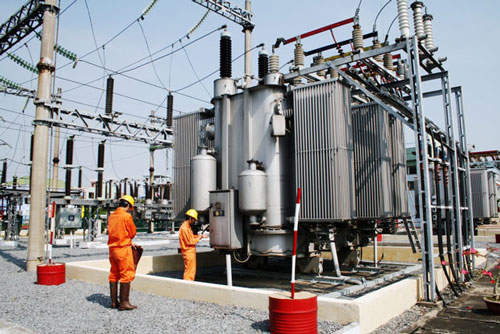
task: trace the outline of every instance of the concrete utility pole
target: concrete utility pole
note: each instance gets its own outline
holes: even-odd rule
[[[41,45],[40,61],[37,65],[39,72],[37,95],[35,100],[36,110],[35,120],[33,158],[32,166],[30,214],[27,266],[27,272],[36,271],[38,264],[44,263],[44,231],[46,202],[47,180],[48,147],[49,141],[49,126],[45,123],[36,122],[50,119],[50,110],[44,103],[50,103],[51,91],[51,79],[54,68],[53,60],[54,48],[55,22],[58,9],[56,6],[56,0],[44,0],[47,5],[43,15],[43,25]]]
[[[250,87],[251,83],[251,51],[250,53],[251,45],[251,31],[252,33],[253,26],[246,26],[248,27],[244,27],[245,41],[245,50],[244,63],[245,71],[244,75],[245,79],[245,85],[247,88]],[[245,3],[245,10],[249,12],[251,12],[251,2],[250,0],[246,0]]]
[[[54,149],[53,160],[53,169],[52,184],[52,188],[57,191],[58,185],[58,171],[60,159],[59,158],[60,135],[60,127],[55,127]],[[57,93],[56,102],[59,107],[60,107],[61,103],[61,98],[62,92],[61,88],[58,88]],[[57,117],[59,120],[59,112],[58,110]]]

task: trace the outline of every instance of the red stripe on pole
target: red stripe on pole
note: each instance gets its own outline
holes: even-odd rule
[[[342,26],[352,22],[354,22],[354,18],[350,18],[345,20],[337,22],[327,26],[310,31],[300,35],[299,38],[303,39],[307,37],[312,36],[319,33],[330,30],[334,28]],[[284,42],[285,45],[293,42],[297,40],[297,36],[289,39]]]
[[[298,188],[297,194],[297,198],[295,214],[294,221],[294,230],[293,251],[293,259],[295,259],[292,263],[292,273],[291,292],[291,297],[293,300],[295,293],[295,271],[296,252],[297,244],[298,218],[300,207],[301,192],[301,188]]]
[[[52,204],[52,213],[51,218],[54,218],[55,216],[55,200]]]
[[[301,194],[301,188],[298,188],[297,200],[296,203],[299,204],[300,204]]]

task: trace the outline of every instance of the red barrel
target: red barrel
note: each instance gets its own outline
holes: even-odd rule
[[[295,293],[295,298],[291,300],[291,293],[285,292],[269,296],[270,328],[270,333],[297,334],[317,334],[317,296],[307,292],[299,292]]]
[[[41,264],[37,266],[37,284],[44,285],[59,285],[65,283],[65,273],[66,275],[65,267],[65,263],[53,263],[51,264]]]

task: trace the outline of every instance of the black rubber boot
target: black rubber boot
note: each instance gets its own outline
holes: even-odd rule
[[[118,292],[118,282],[111,282],[109,283],[110,287],[111,307],[111,308],[115,309],[119,307]]]
[[[126,283],[121,283],[120,286],[120,299],[119,310],[121,311],[128,310],[132,310],[137,308],[137,306],[130,304],[129,300],[130,286],[130,282]]]

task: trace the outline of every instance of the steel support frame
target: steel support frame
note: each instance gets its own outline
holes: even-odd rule
[[[430,185],[429,164],[429,154],[427,146],[427,137],[428,131],[434,131],[447,139],[444,148],[450,153],[450,166],[452,174],[453,202],[447,204],[447,210],[452,211],[453,223],[454,254],[460,270],[465,267],[461,255],[463,249],[462,220],[461,211],[467,209],[469,218],[470,230],[473,230],[470,181],[468,153],[465,132],[465,122],[463,114],[463,105],[460,87],[450,88],[448,72],[439,66],[439,72],[420,75],[420,68],[421,64],[420,53],[422,48],[417,38],[412,38],[395,44],[327,62],[284,75],[286,80],[290,80],[298,76],[306,76],[327,68],[334,68],[343,79],[381,106],[385,110],[402,121],[414,131],[417,145],[417,176],[419,180],[417,187],[419,202],[419,214],[421,218],[424,233],[423,244],[424,297],[428,301],[436,301],[434,266],[432,211],[432,194]],[[378,97],[385,93],[380,90],[358,82],[359,78],[351,78],[348,74],[341,71],[338,67],[354,62],[361,61],[368,65],[377,64],[368,60],[373,56],[397,50],[403,50],[407,52],[411,72],[410,79],[395,81],[388,84],[379,85],[381,87],[393,88],[405,86],[410,88],[410,94],[405,100],[412,100],[413,110],[413,119],[406,119],[397,106],[390,106]],[[423,105],[424,97],[443,95],[443,109],[445,115],[446,129],[442,130],[433,122],[425,117]],[[461,177],[458,165],[457,157],[459,153],[456,146],[451,101],[451,93],[456,94],[457,104],[457,113],[459,125],[460,148],[464,153],[465,177]],[[422,82],[439,79],[442,83],[442,89],[437,91],[423,93]],[[459,187],[459,178],[464,183],[467,207],[462,209]],[[466,247],[474,247],[473,236],[466,236],[472,245]],[[427,53],[427,58],[432,56]]]
[[[110,115],[89,113],[75,109],[73,110],[63,109],[58,105],[46,104],[52,111],[56,111],[59,116],[59,120],[53,118],[33,121],[36,124],[44,124],[76,130],[84,132],[99,134],[109,137],[115,137],[138,141],[153,145],[159,145],[163,147],[171,147],[173,143],[170,137],[173,133],[173,130],[165,125],[160,127],[152,126],[143,123],[131,122],[124,120],[117,120],[118,114],[114,114]],[[69,121],[63,119],[63,115],[73,118]],[[90,122],[102,124],[99,126],[91,126]]]
[[[461,87],[456,88],[451,90],[455,94],[457,113],[458,133],[460,146],[463,156],[464,154],[465,174],[465,186],[466,203],[468,208],[467,213],[469,231],[469,235],[465,236],[464,240],[466,243],[463,248],[475,248],[474,235],[474,224],[472,208],[472,197],[470,177],[470,163],[468,146],[466,136],[465,119],[463,101],[463,95]],[[473,255],[472,260],[473,267],[475,267],[475,258]]]
[[[424,298],[428,301],[436,301],[433,243],[431,200],[431,192],[429,176],[429,169],[426,125],[423,104],[422,85],[419,66],[420,66],[419,55],[418,39],[414,36],[411,40],[407,39],[407,53],[409,58],[411,95],[414,112],[414,129],[416,148],[416,155],[417,175],[419,182],[417,182],[417,188],[419,204],[419,213],[422,229],[423,227],[422,250],[422,259],[424,286]]]
[[[0,55],[3,54],[41,25],[43,21],[43,15],[47,7],[53,7],[58,12],[58,8],[45,3],[44,0],[31,0],[27,2],[14,14],[4,23],[0,27]]]
[[[445,124],[446,138],[449,149],[450,160],[452,180],[452,196],[454,211],[454,217],[452,227],[452,231],[454,240],[452,250],[455,260],[459,264],[457,269],[460,276],[463,281],[463,275],[461,272],[464,267],[463,259],[461,255],[463,250],[462,223],[462,215],[459,182],[459,176],[457,156],[457,148],[455,138],[451,100],[451,90],[448,73],[441,77],[443,104],[443,109],[445,113]]]
[[[240,25],[248,29],[253,29],[254,24],[251,20],[253,15],[250,11],[237,7],[231,7],[230,1],[212,0],[191,0],[194,2]]]

